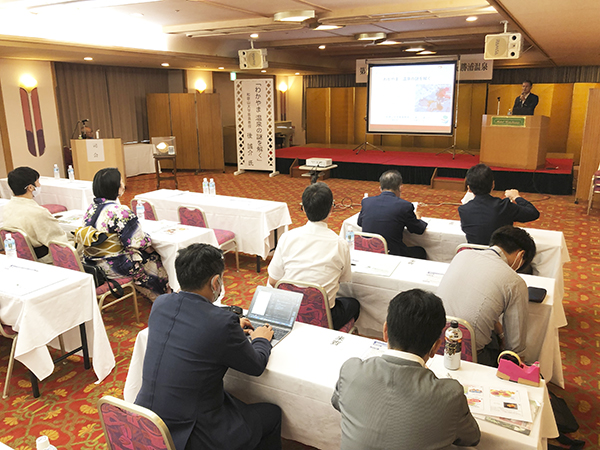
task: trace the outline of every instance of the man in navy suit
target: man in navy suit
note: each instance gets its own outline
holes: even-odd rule
[[[461,227],[466,236],[468,242],[473,244],[488,245],[493,232],[504,225],[511,225],[515,222],[528,222],[538,219],[540,214],[533,204],[521,197],[517,189],[506,190],[504,200],[490,194],[494,186],[494,179],[492,170],[486,164],[478,164],[469,169],[466,176],[466,182],[470,192],[474,194],[474,198],[458,208],[459,215],[461,220]]]
[[[531,92],[532,87],[532,83],[529,79],[522,82],[522,92],[520,96],[516,98],[513,107],[512,115],[534,115],[534,111],[539,101],[539,97]]]
[[[428,224],[422,220],[419,212],[415,210],[413,204],[401,198],[402,175],[396,170],[390,170],[382,174],[379,181],[381,194],[375,197],[367,197],[362,200],[362,208],[358,218],[358,224],[364,232],[379,234],[387,240],[389,254],[422,259],[426,259],[426,251],[421,247],[408,247],[403,242],[403,231],[405,227],[413,234],[423,234]]]
[[[181,292],[159,296],[153,305],[148,324],[149,328],[148,342],[143,369],[143,383],[135,403],[150,409],[164,420],[170,431],[177,450],[201,449],[206,450],[281,449],[281,409],[276,405],[265,403],[246,405],[223,390],[223,377],[229,368],[255,376],[261,375],[269,359],[273,330],[269,324],[253,330],[248,318],[239,319],[234,313],[212,305],[222,290],[224,264],[221,250],[206,244],[193,244],[179,252],[175,265],[178,280],[181,286]],[[253,341],[248,340],[247,333]]]

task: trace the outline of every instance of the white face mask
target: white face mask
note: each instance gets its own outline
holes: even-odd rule
[[[523,262],[523,253],[519,253],[518,255],[513,262],[512,266],[511,264],[511,269],[515,270],[515,271],[519,270]],[[520,262],[519,260],[520,258]],[[518,265],[517,263],[518,261]]]
[[[32,195],[34,198],[38,196],[41,192],[41,186],[34,186],[34,189],[32,191]]]
[[[217,290],[213,290],[213,303],[218,300],[222,290],[222,280],[220,275],[217,280],[219,286]]]

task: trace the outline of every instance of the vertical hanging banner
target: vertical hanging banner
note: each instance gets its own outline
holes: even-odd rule
[[[276,171],[275,160],[274,107],[274,79],[245,79],[235,81],[237,155],[238,169],[234,174],[238,175],[248,170],[272,170],[271,177],[280,174]]]

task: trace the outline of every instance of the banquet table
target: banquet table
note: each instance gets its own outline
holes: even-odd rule
[[[357,298],[361,305],[361,312],[356,324],[361,335],[381,337],[389,302],[393,298],[400,292],[415,288],[427,290],[435,293],[439,284],[449,265],[446,263],[359,251],[353,251],[352,282],[340,283],[339,296]],[[564,386],[558,331],[561,316],[557,316],[557,304],[562,302],[562,298],[555,294],[555,279],[529,275],[520,275],[529,286],[541,287],[547,290],[547,295],[542,303],[528,302],[528,326],[526,360],[530,362],[539,360],[542,373],[547,380],[551,380],[559,386]]]
[[[236,235],[239,251],[245,253],[266,258],[275,245],[275,231],[280,236],[288,227],[292,223],[288,208],[287,203],[255,199],[224,196],[219,195],[213,196],[201,193],[176,190],[163,189],[136,195],[136,199],[149,202],[153,204],[159,219],[178,221],[178,207],[183,206],[200,207],[206,215],[209,226],[213,228],[233,231]]]
[[[152,242],[152,246],[160,256],[168,275],[170,288],[174,291],[178,291],[180,289],[175,270],[175,261],[178,251],[194,243],[206,243],[218,247],[218,242],[212,229],[182,225],[176,222],[165,220],[156,221],[142,220],[141,223],[142,229],[150,235]],[[72,210],[55,215],[64,231],[68,233],[77,229],[82,225],[84,211],[78,210]]]
[[[0,307],[2,323],[11,325],[19,334],[14,358],[23,363],[40,381],[51,375],[54,369],[54,364],[47,345],[58,348],[58,335],[63,335],[66,350],[69,351],[81,345],[79,325],[85,323],[88,345],[94,371],[101,382],[115,367],[115,360],[99,309],[92,276],[85,273],[21,259],[12,259],[0,254]]]
[[[34,198],[40,205],[47,204],[59,204],[65,206],[68,210],[73,209],[87,209],[93,200],[92,181],[76,180],[71,180],[62,178],[56,179],[52,177],[41,176],[39,180],[42,188],[40,194]],[[12,198],[12,192],[8,184],[7,177],[0,180],[0,192],[3,198]]]
[[[324,450],[339,449],[341,436],[340,413],[333,408],[331,400],[342,364],[351,357],[376,357],[381,352],[372,348],[375,341],[371,339],[296,322],[293,331],[273,349],[267,366],[262,376],[254,377],[229,369],[225,376],[224,384],[227,391],[246,403],[270,402],[282,407],[282,437]],[[527,436],[511,430],[507,430],[482,419],[477,419],[482,433],[481,441],[476,449],[546,449],[546,440],[558,435],[545,384],[540,387],[517,386],[527,390],[529,398],[541,404],[540,410],[534,419],[531,433]],[[463,361],[459,370],[453,371],[451,376],[464,384],[487,383],[496,388],[512,389],[516,384],[495,377],[495,369]],[[124,390],[125,401],[134,401],[141,385],[143,361],[147,343],[147,328],[138,333]],[[448,377],[448,372],[443,366],[443,357],[437,355],[427,364],[438,377]]]
[[[0,198],[0,226],[2,226],[3,220],[3,211],[4,207],[9,201],[9,199]]]
[[[135,143],[137,144],[124,144],[123,147],[124,157],[125,163],[126,177],[130,177],[142,174],[153,173],[155,172],[153,155],[154,149],[154,144]]]

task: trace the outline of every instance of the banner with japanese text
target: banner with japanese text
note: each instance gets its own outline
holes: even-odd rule
[[[274,104],[274,79],[242,79],[235,81],[236,123],[237,150],[238,170],[275,170]]]

